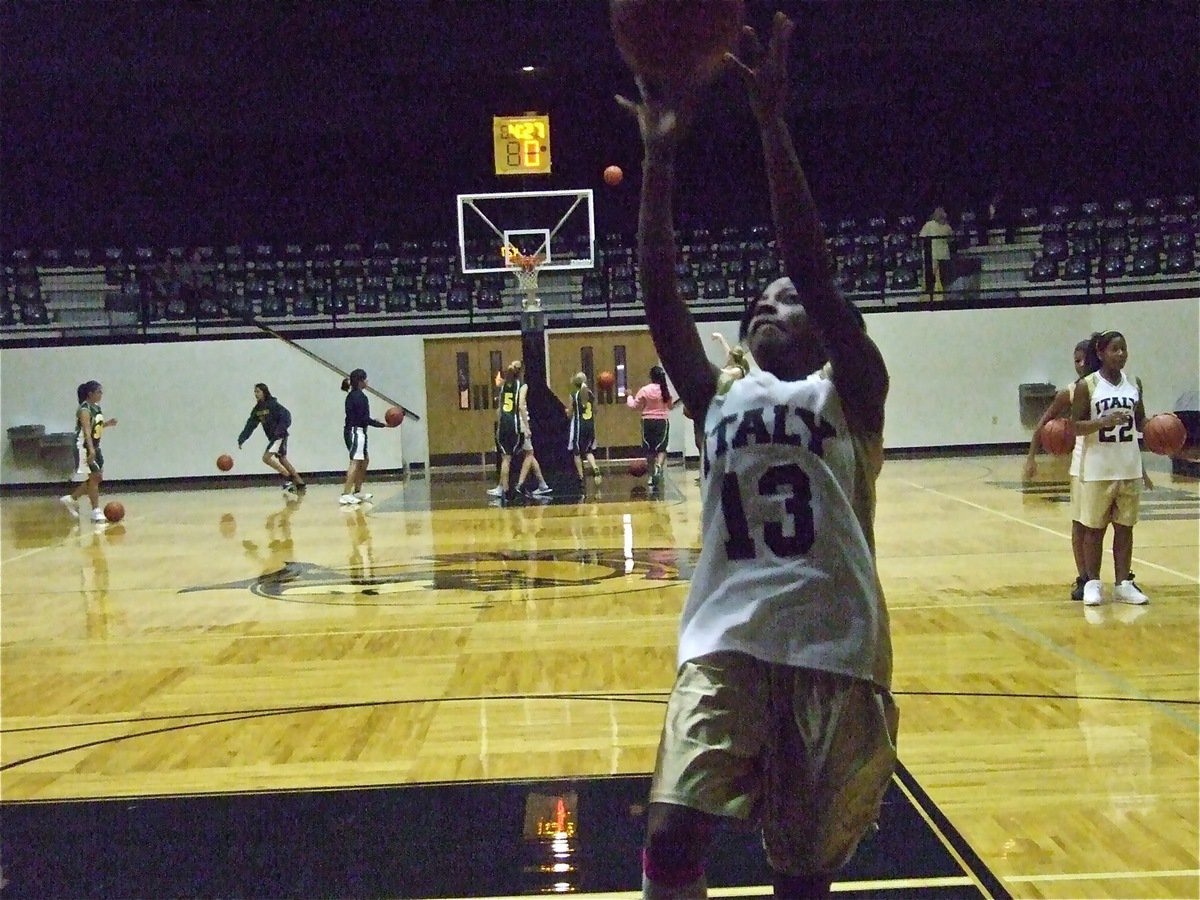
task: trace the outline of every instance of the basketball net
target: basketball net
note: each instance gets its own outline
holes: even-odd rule
[[[545,260],[543,254],[524,255],[511,246],[502,250],[511,270],[525,296],[522,300],[522,310],[539,309],[541,304],[538,294],[538,273]]]

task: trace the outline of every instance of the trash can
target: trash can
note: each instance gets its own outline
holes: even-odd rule
[[[1042,416],[1053,401],[1057,391],[1056,385],[1045,383],[1026,383],[1019,385],[1019,410],[1021,422],[1024,427],[1031,428],[1036,427]]]

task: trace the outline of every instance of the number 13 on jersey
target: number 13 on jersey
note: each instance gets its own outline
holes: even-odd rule
[[[725,472],[721,486],[721,507],[729,537],[725,545],[727,557],[732,560],[755,559],[763,551],[760,541],[778,557],[802,556],[808,553],[815,539],[811,484],[808,476],[800,466],[794,464],[772,465],[752,484],[746,486],[751,495],[743,499],[743,488],[736,473]],[[746,515],[747,502],[776,507],[780,518],[762,518],[760,532],[755,534]]]

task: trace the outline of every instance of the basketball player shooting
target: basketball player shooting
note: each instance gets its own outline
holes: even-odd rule
[[[887,369],[860,316],[837,292],[813,199],[784,121],[791,20],[777,13],[766,52],[747,28],[748,64],[734,59],[760,129],[778,243],[788,277],[772,282],[744,316],[740,335],[759,366],[718,394],[718,369],[709,362],[695,323],[676,287],[672,202],[678,145],[698,98],[694,88],[639,77],[640,102],[617,98],[638,120],[645,153],[639,221],[639,269],[649,327],[660,357],[687,407],[702,421],[703,548],[681,619],[676,681],[670,697],[652,785],[643,860],[645,897],[705,896],[704,858],[716,826],[725,819],[759,823],[777,897],[822,896],[876,819],[894,767],[898,716],[891,694],[891,635],[874,559],[874,487],[881,463]]]

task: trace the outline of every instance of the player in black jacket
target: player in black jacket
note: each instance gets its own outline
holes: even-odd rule
[[[266,383],[257,383],[254,387],[255,404],[237,441],[239,450],[260,423],[269,441],[261,460],[268,466],[281,474],[284,478],[283,491],[292,495],[305,489],[306,483],[287,458],[288,435],[291,422],[291,413],[272,395]]]
[[[363,482],[369,462],[367,447],[367,427],[387,427],[384,423],[371,418],[368,398],[362,389],[367,383],[367,373],[362,368],[355,368],[342,383],[342,390],[346,391],[344,437],[349,454],[349,464],[339,504],[353,506],[370,499],[373,495],[362,490]]]

